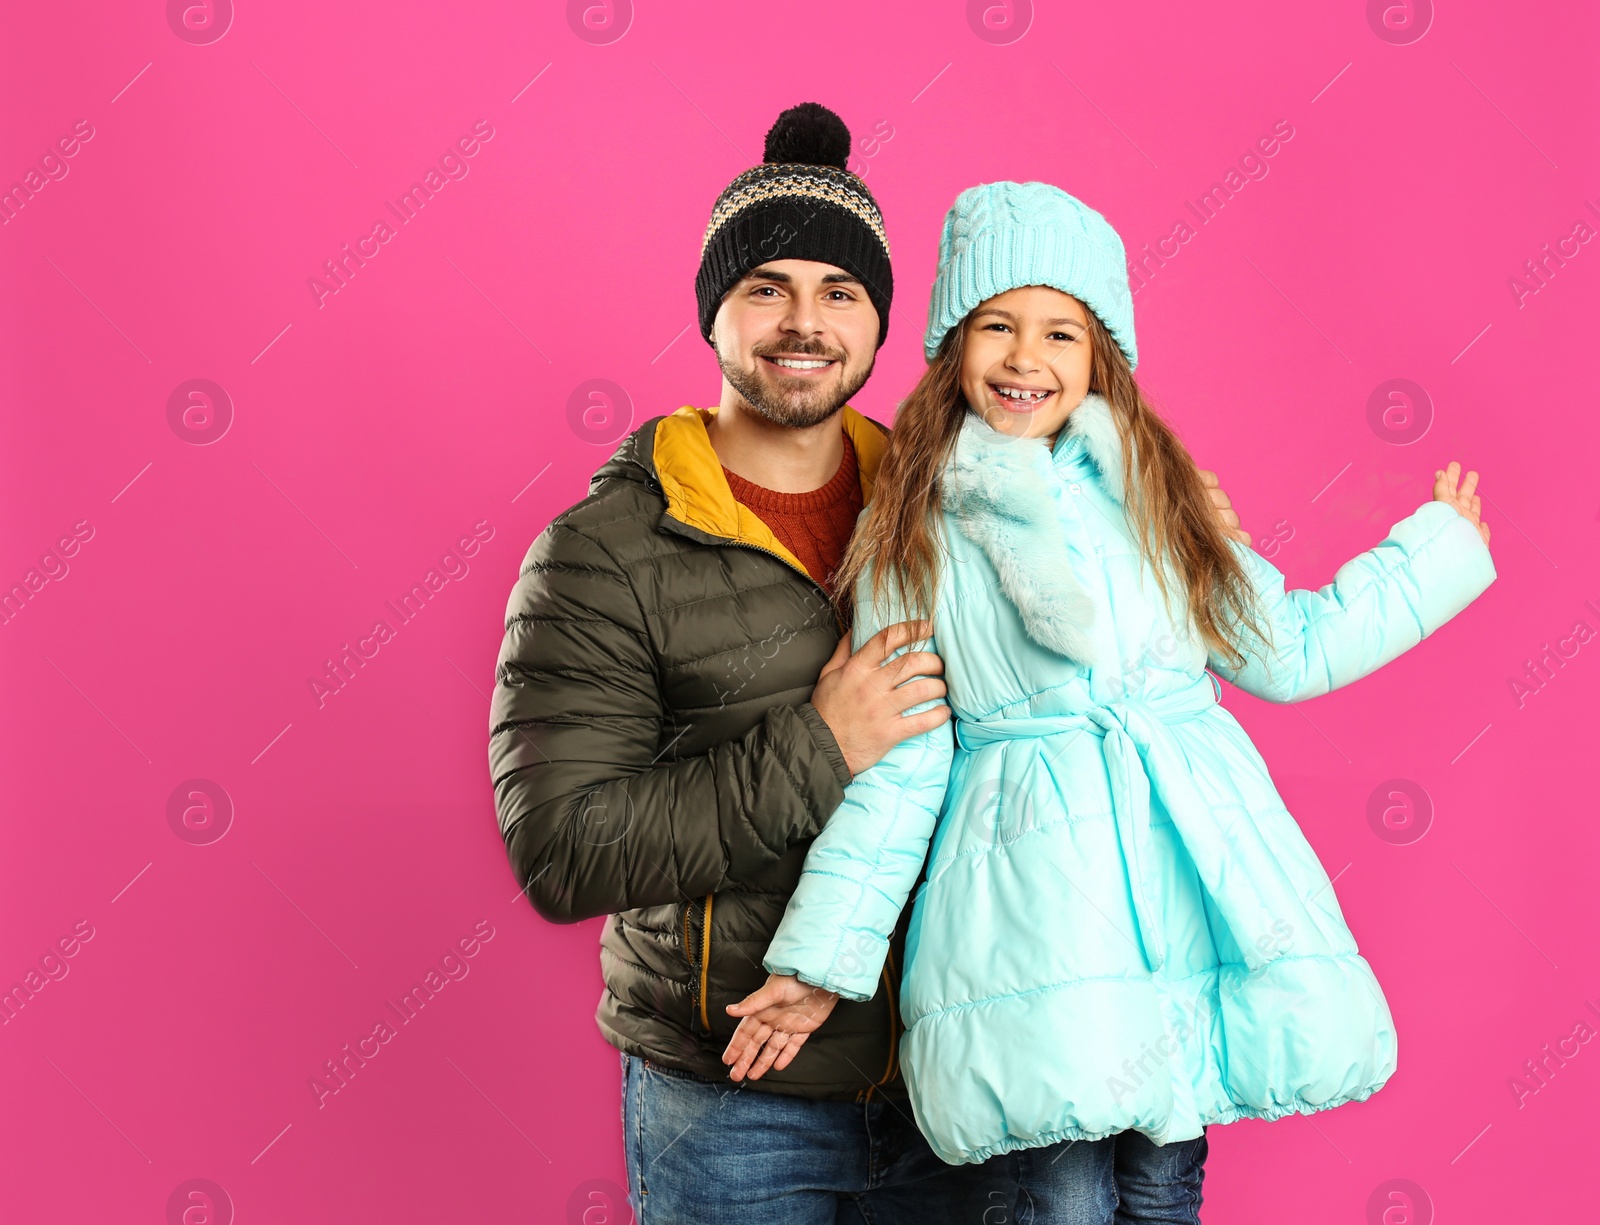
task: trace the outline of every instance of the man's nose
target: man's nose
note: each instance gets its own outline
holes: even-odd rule
[[[795,297],[780,323],[781,329],[787,334],[810,338],[817,335],[823,330],[823,322],[819,306],[816,302],[808,298]]]

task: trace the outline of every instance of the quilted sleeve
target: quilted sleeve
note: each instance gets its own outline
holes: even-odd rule
[[[811,702],[775,706],[748,732],[699,755],[663,760],[663,705],[648,627],[628,577],[596,540],[558,520],[534,541],[508,603],[490,715],[489,761],[498,821],[514,872],[542,918],[565,924],[612,912],[677,902],[756,877],[797,843],[812,838],[841,800],[850,772],[831,732]]]
[[[1293,702],[1321,695],[1365,676],[1394,659],[1462,611],[1492,583],[1497,575],[1488,548],[1474,525],[1446,502],[1430,501],[1394,525],[1383,542],[1340,566],[1332,583],[1318,590],[1286,590],[1284,576],[1258,553],[1239,542],[1232,543],[1257,592],[1260,615],[1270,627],[1271,644],[1247,634],[1245,667],[1235,670],[1224,666],[1212,651],[1211,669],[1250,694],[1272,701]]]
[[[800,880],[762,962],[768,972],[792,975],[857,1002],[871,999],[880,981],[888,944],[912,888],[921,871],[946,791],[955,746],[950,720],[937,727],[897,743],[879,762],[857,774],[845,789],[844,799],[810,846]],[[880,616],[870,606],[866,577],[857,585],[857,620],[852,632],[852,650],[857,650],[883,627],[904,619],[897,609]],[[896,650],[894,658],[914,648],[937,652],[936,635]],[[917,714],[948,702],[942,696],[911,706],[904,714]]]

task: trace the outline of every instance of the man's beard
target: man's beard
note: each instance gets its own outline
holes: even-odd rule
[[[874,363],[871,359],[854,379],[845,371],[843,382],[835,385],[808,387],[796,379],[792,388],[777,388],[765,380],[759,366],[762,356],[834,359],[841,370],[845,370],[843,354],[830,353],[819,345],[810,347],[791,343],[775,350],[756,350],[757,370],[745,371],[718,354],[719,365],[726,380],[757,413],[775,424],[791,428],[807,428],[826,420],[859,391],[870,375]]]

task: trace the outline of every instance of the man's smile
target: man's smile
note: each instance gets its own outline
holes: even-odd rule
[[[839,363],[835,360],[820,357],[801,355],[762,355],[760,360],[769,367],[791,377],[815,378]]]

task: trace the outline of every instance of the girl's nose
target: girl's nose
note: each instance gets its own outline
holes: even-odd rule
[[[1041,362],[1031,345],[1020,341],[1012,351],[1006,363],[1006,367],[1020,376],[1033,374],[1041,368]]]

